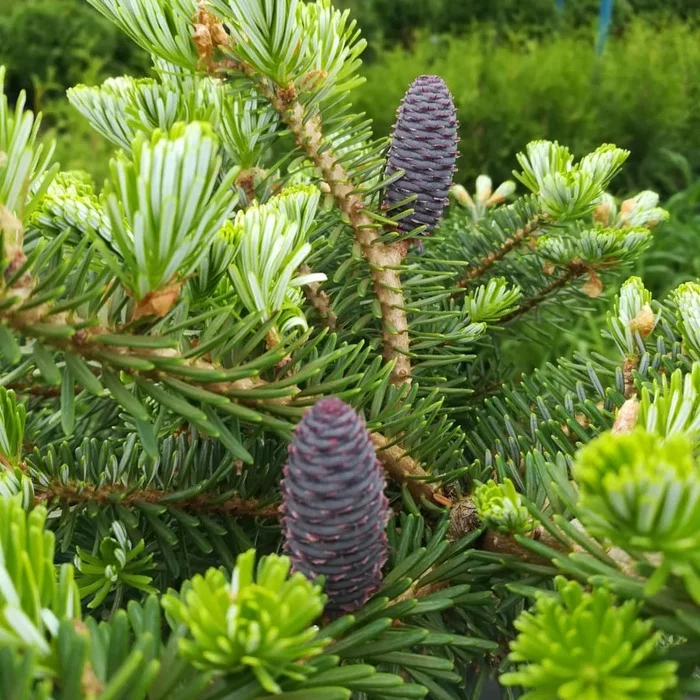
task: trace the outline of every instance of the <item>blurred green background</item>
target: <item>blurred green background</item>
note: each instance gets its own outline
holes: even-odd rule
[[[682,280],[697,276],[700,266],[700,53],[700,0],[615,0],[610,34],[601,54],[596,53],[600,0],[565,0],[559,12],[556,0],[335,0],[336,5],[351,10],[369,43],[365,56],[366,84],[356,91],[356,106],[374,120],[378,135],[388,134],[401,98],[410,81],[421,73],[440,73],[454,94],[460,120],[461,150],[457,180],[472,190],[476,175],[487,172],[497,183],[511,175],[516,153],[534,138],[558,139],[580,155],[607,141],[630,150],[632,154],[622,176],[615,181],[616,194],[624,196],[648,188],[658,191],[673,215],[671,221],[656,232],[655,244],[640,263],[638,271],[657,297]],[[78,83],[97,84],[110,75],[148,75],[149,58],[82,0],[0,0],[0,63],[7,66],[6,88],[12,100],[24,88],[31,106],[44,114],[44,130],[58,141],[57,155],[64,169],[84,169],[100,183],[105,175],[111,149],[67,103],[64,90]],[[599,319],[581,319],[581,325],[561,342],[590,350],[598,341]],[[533,349],[532,365],[570,348]]]
[[[559,139],[581,154],[604,142],[613,142],[633,152],[623,177],[617,183],[622,192],[651,187],[668,196],[686,186],[700,165],[700,0],[615,0],[611,35],[600,58],[595,53],[599,0],[565,0],[560,13],[554,0],[338,0],[336,4],[352,11],[370,45],[365,55],[367,83],[357,91],[356,104],[374,120],[379,134],[388,134],[399,101],[411,79],[424,72],[440,73],[454,94],[461,122],[461,155],[458,179],[467,184],[485,170],[497,181],[510,175],[514,154],[533,138]],[[96,84],[111,75],[148,73],[148,58],[84,0],[0,0],[0,61],[7,66],[7,89],[12,97],[25,88],[31,106],[44,112],[46,128],[55,130],[60,141],[59,154],[65,168],[83,167],[101,179],[105,170],[104,145],[65,102],[65,89],[78,83]]]

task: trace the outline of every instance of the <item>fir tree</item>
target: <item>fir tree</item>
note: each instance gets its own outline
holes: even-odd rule
[[[526,377],[502,363],[503,342],[545,343],[576,315],[596,307],[649,242],[651,228],[666,216],[651,192],[618,203],[605,192],[628,153],[608,144],[576,160],[564,145],[541,141],[526,145],[515,176],[527,193],[513,201],[514,183],[478,178],[475,195],[454,187],[450,211],[436,228],[453,169],[455,118],[445,86],[435,78],[420,78],[408,94],[390,144],[372,136],[371,125],[351,109],[364,45],[353,21],[325,0],[89,0],[154,58],[152,79],[119,78],[69,91],[69,100],[116,149],[107,183],[96,186],[82,173],[60,172],[31,112],[0,95],[0,354],[0,698],[190,699],[479,698],[486,679],[498,676],[510,697],[521,687],[529,698],[664,698],[700,691],[700,463],[700,286],[688,281],[665,300],[654,300],[636,277],[622,284],[607,316],[607,356],[567,357]],[[440,102],[431,112],[425,93]]]

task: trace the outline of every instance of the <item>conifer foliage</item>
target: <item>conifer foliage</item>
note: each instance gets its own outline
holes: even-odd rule
[[[488,678],[499,678],[507,697],[665,698],[697,693],[700,650],[700,462],[700,285],[688,280],[665,300],[654,300],[637,277],[620,284],[622,272],[649,243],[652,227],[667,215],[650,192],[617,203],[605,190],[629,154],[609,144],[577,159],[563,144],[539,141],[524,146],[515,176],[526,192],[514,200],[514,180],[497,186],[481,175],[473,193],[453,188],[453,204],[438,223],[454,167],[456,118],[447,87],[437,77],[421,77],[408,91],[391,144],[373,138],[370,124],[351,109],[364,44],[353,20],[325,0],[89,0],[153,58],[153,77],[71,88],[67,99],[115,147],[107,183],[93,183],[83,173],[61,172],[39,135],[39,117],[0,98],[0,697],[121,700],[407,698],[478,699]],[[608,306],[606,356],[569,357],[526,376],[501,360],[503,342],[546,343],[563,325],[620,289]],[[408,244],[429,229],[421,255]]]

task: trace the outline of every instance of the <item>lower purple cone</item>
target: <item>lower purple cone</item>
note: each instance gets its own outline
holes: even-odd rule
[[[325,589],[328,596],[327,611],[334,614],[344,614],[357,610],[378,590],[381,580],[381,572],[387,558],[387,543],[385,527],[388,516],[388,501],[384,494],[385,480],[370,436],[361,419],[355,411],[337,398],[326,398],[317,402],[298,425],[292,442],[282,484],[282,524],[286,550],[292,560],[293,568],[311,579],[321,575],[326,579]]]

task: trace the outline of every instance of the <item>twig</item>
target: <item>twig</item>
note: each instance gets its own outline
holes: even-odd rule
[[[14,382],[5,386],[6,389],[15,391],[17,394],[30,396],[36,398],[58,398],[61,394],[61,386],[52,386],[37,384],[30,382]],[[76,395],[83,391],[82,387],[75,385],[74,392]]]
[[[477,402],[484,400],[500,390],[505,385],[505,380],[496,380],[476,390],[469,396],[470,402],[472,406]]]
[[[407,252],[408,243],[404,241],[391,244],[383,243],[372,219],[367,213],[365,203],[344,167],[340,164],[334,151],[325,140],[319,114],[308,118],[304,107],[296,98],[296,91],[293,84],[288,86],[273,85],[270,81],[256,74],[252,66],[236,58],[227,58],[207,65],[210,72],[218,75],[226,71],[240,72],[247,76],[278,113],[295,138],[296,143],[320,171],[336,204],[351,225],[364,257],[370,268],[375,293],[380,305],[382,316],[383,356],[388,361],[393,361],[392,382],[398,385],[411,383],[411,368],[409,349],[408,321],[399,271]]]
[[[322,289],[319,282],[313,282],[304,286],[305,295],[310,304],[315,308],[323,323],[327,327],[331,330],[335,330],[336,321],[336,317],[331,308],[331,301],[329,295]],[[310,273],[312,268],[305,264],[300,267],[300,273],[303,275]]]
[[[528,222],[520,229],[514,232],[512,236],[505,241],[496,251],[493,251],[486,256],[475,266],[469,269],[466,275],[459,281],[457,286],[461,288],[458,293],[463,293],[464,289],[474,280],[480,277],[484,274],[495,264],[516,248],[524,241],[538,230],[542,223],[542,217],[538,215]]]
[[[200,494],[180,500],[173,500],[171,492],[155,489],[140,489],[132,490],[118,484],[97,486],[78,482],[69,482],[65,483],[52,483],[47,486],[42,485],[35,495],[35,501],[48,504],[58,500],[67,505],[76,505],[88,502],[96,502],[102,505],[112,505],[116,504],[135,505],[141,503],[160,504],[165,497],[169,497],[167,503],[183,510],[195,512],[213,512],[242,517],[278,518],[280,504],[274,503],[262,506],[256,499],[245,499],[235,496],[222,500],[216,500],[222,496],[218,494]]]
[[[171,492],[154,489],[144,489],[132,490],[120,485],[98,487],[77,482],[54,484],[43,488],[36,495],[37,502],[45,502],[57,499],[69,504],[75,504],[90,501],[106,504],[117,502],[129,505],[140,503],[160,503],[163,497],[168,496]],[[414,478],[429,476],[418,462],[404,453],[397,445],[386,447],[389,442],[385,436],[375,432],[370,435],[376,449],[378,457],[389,476],[399,483],[406,483],[414,496],[432,501],[444,506],[451,506],[451,501],[442,495],[436,486]],[[232,497],[224,501],[217,501],[215,497],[200,494],[180,501],[169,499],[169,503],[177,504],[181,509],[197,511],[209,510],[242,516],[276,517],[278,505],[261,506],[254,499],[244,500],[237,497]]]
[[[103,357],[104,353],[109,352],[125,360],[131,357],[142,360],[152,357],[186,360],[173,349],[139,349],[136,353],[125,347],[99,343],[100,336],[110,333],[108,328],[81,329],[70,336],[54,336],[44,339],[59,350],[69,350],[108,367],[111,363]],[[389,476],[400,484],[406,483],[411,491],[419,500],[423,497],[442,506],[450,506],[450,501],[442,494],[437,486],[414,478],[430,476],[419,464],[397,445],[389,445],[389,439],[376,432],[372,437],[380,460]],[[174,376],[180,381],[196,386],[202,386],[211,392],[226,396],[233,402],[250,406],[278,405],[290,406],[293,402],[293,395],[262,399],[244,396],[248,392],[268,386],[268,382],[258,376],[223,382],[189,381],[186,377],[158,369],[133,371],[133,373],[157,381],[168,379]],[[35,324],[42,320],[32,308],[31,323],[27,322],[21,311],[0,314],[5,322],[28,337],[36,337]],[[187,363],[200,369],[218,372],[224,369],[200,359]],[[68,325],[67,320],[55,315],[55,325]],[[126,371],[121,362],[115,367],[121,371]],[[50,309],[44,309],[47,317]],[[73,319],[74,323],[79,323],[79,319]]]
[[[483,537],[480,548],[487,551],[513,556],[524,562],[543,564],[551,564],[550,560],[529,550],[522,546],[514,539],[513,535],[500,533],[493,530],[487,530]],[[551,548],[560,551],[564,551],[561,543],[547,532],[543,527],[539,526],[530,534],[532,539],[538,541]]]
[[[566,268],[566,272],[560,277],[554,280],[538,294],[523,301],[518,308],[509,314],[500,318],[498,323],[501,324],[507,323],[529,312],[537,307],[560,289],[564,287],[572,281],[584,275],[589,269],[586,265],[580,262],[570,262]]]
[[[376,226],[368,214],[362,197],[356,193],[356,185],[351,182],[348,174],[324,139],[319,117],[306,118],[304,106],[279,89],[272,98],[272,102],[295,137],[297,145],[301,148],[320,171],[331,192],[338,207],[347,218],[369,266],[373,280],[375,293],[381,307],[384,357],[387,361],[394,361],[392,380],[397,385],[411,383],[411,370],[409,352],[408,322],[399,271],[407,251],[407,244],[403,242],[388,244],[381,242]]]
[[[623,366],[624,394],[625,399],[630,399],[636,396],[636,391],[633,373],[637,369],[639,360],[638,356],[634,355],[627,358]]]
[[[69,504],[82,503],[86,501],[94,501],[104,504],[117,502],[129,505],[140,503],[159,503],[164,496],[168,496],[171,492],[154,489],[131,490],[121,485],[95,487],[89,484],[72,482],[68,483],[53,484],[48,487],[42,487],[36,496],[37,501],[42,502],[57,499]],[[406,483],[414,496],[426,499],[444,506],[450,506],[452,502],[442,494],[437,486],[415,479],[429,476],[417,461],[405,454],[399,446],[395,445],[388,447],[389,441],[384,435],[375,432],[370,435],[377,452],[378,458],[389,477],[401,484]],[[277,504],[261,506],[254,499],[244,500],[237,497],[232,497],[224,501],[217,502],[215,497],[200,494],[180,501],[169,500],[170,503],[177,504],[181,509],[198,511],[209,510],[243,516],[276,517]]]
[[[388,475],[397,483],[406,484],[411,494],[419,500],[424,499],[448,507],[452,505],[451,500],[444,496],[436,485],[423,480],[430,476],[418,462],[409,456],[397,445],[389,445],[389,440],[381,434],[376,432],[371,434],[371,438],[376,449],[378,457]]]
[[[409,588],[400,595],[391,601],[392,606],[407,600],[419,599],[449,587],[451,584],[449,580],[438,581],[425,585],[421,585],[421,577],[413,582]],[[392,623],[393,628],[405,627],[404,623],[399,619],[394,619]],[[434,567],[431,567],[430,572],[434,571]]]

